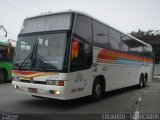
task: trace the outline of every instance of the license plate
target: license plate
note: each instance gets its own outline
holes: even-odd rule
[[[34,93],[38,93],[37,89],[35,88],[28,88],[28,91]]]

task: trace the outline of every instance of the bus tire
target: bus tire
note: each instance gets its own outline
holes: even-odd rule
[[[143,87],[146,87],[147,82],[146,77],[146,75],[143,80]]]
[[[141,75],[139,81],[139,85],[138,86],[140,89],[143,88],[145,83],[144,84],[144,79],[143,75]]]
[[[7,74],[4,70],[0,70],[0,83],[3,83],[7,81]]]
[[[103,91],[101,81],[97,79],[97,80],[94,81],[92,91],[92,100],[95,102],[99,101],[101,99],[102,91],[103,93],[102,89]]]
[[[149,75],[145,74],[144,81],[144,85],[142,86],[146,87],[148,80],[148,76]]]

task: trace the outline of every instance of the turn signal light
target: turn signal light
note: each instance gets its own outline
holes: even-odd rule
[[[64,81],[62,80],[60,81],[59,82],[59,86],[64,86]]]

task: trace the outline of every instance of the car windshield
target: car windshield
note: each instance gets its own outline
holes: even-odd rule
[[[27,36],[19,37],[18,44],[17,42],[17,47],[14,59],[14,66],[15,68],[24,69],[30,69],[49,70],[63,70],[64,62],[66,47],[67,34],[65,33],[59,33],[57,34],[45,34],[39,35]]]

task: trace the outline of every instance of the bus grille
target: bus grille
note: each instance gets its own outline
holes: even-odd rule
[[[20,82],[30,83],[39,84],[46,84],[46,82],[44,81],[35,81],[31,82],[30,80],[20,79]]]
[[[32,83],[39,84],[46,84],[46,82],[44,81],[35,81]]]
[[[31,82],[28,80],[20,79],[20,82],[24,82],[29,83]]]

